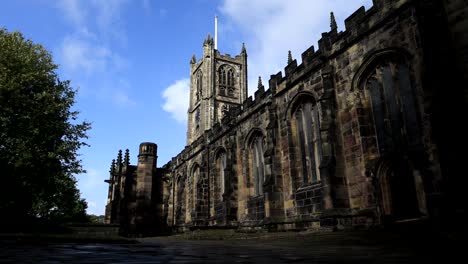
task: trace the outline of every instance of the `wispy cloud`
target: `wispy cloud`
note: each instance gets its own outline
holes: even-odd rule
[[[71,36],[67,36],[63,41],[59,55],[62,62],[68,71],[75,72],[84,70],[88,74],[104,71],[112,59],[112,52],[107,48],[93,43],[89,40],[80,36],[79,37]]]
[[[88,1],[70,0],[60,0],[56,2],[56,6],[63,12],[65,18],[73,24],[77,28],[82,28],[88,26],[97,26],[101,32],[111,32],[114,30],[121,30],[122,28],[119,24],[122,10],[124,5],[129,1],[125,0],[114,0],[110,1],[104,0],[92,0]]]
[[[73,73],[74,72],[84,71],[88,74],[99,74],[103,72],[111,70],[116,71],[120,71],[124,70],[129,66],[129,62],[125,58],[114,52],[105,44],[101,44],[93,38],[88,37],[82,33],[78,33],[74,35],[69,35],[65,37],[59,50],[59,58],[66,70]]]
[[[58,2],[57,6],[62,12],[65,19],[69,21],[74,29],[73,32],[65,36],[58,51],[59,59],[61,65],[67,75],[72,76],[74,80],[81,83],[81,89],[86,90],[88,81],[94,84],[97,82],[104,84],[97,89],[92,89],[92,91],[86,91],[86,94],[90,94],[95,96],[99,99],[104,99],[111,98],[111,102],[120,106],[125,106],[134,105],[135,103],[126,92],[130,86],[128,82],[125,78],[124,70],[130,65],[129,61],[117,51],[117,47],[126,47],[126,34],[121,19],[121,14],[125,5],[128,0],[115,0],[111,1],[99,0],[82,1],[74,0],[62,0]],[[120,81],[114,79],[115,74],[119,74],[121,77]],[[80,75],[83,80],[78,80]]]
[[[75,27],[80,28],[83,26],[86,19],[87,13],[86,9],[84,9],[81,5],[82,2],[78,0],[62,0],[57,2],[57,7],[63,11],[64,15],[64,17],[72,23],[73,23]]]
[[[340,26],[339,30],[343,30],[342,21],[362,5],[371,6],[372,0],[351,1],[347,0],[295,0],[293,4],[289,1],[279,0],[224,0],[219,8],[222,14],[232,21],[243,33],[247,37],[245,40],[249,57],[249,91],[251,95],[255,89],[258,76],[262,76],[263,80],[268,80],[270,75],[284,69],[287,62],[287,53],[290,49],[294,59],[298,59],[299,64],[301,61],[301,53],[312,45],[317,48],[317,41],[322,33],[330,30],[329,26],[330,12],[334,12]]]
[[[136,102],[129,98],[129,96],[123,91],[115,91],[113,95],[112,94],[112,99],[114,103],[120,106],[132,106],[136,105]]]
[[[124,29],[122,25],[121,16],[124,5],[129,1],[125,0],[92,0],[92,8],[94,8],[96,16],[96,22],[97,26],[101,33],[103,33],[106,38],[110,38],[114,40],[118,40],[122,45],[126,45],[127,41],[126,34]]]
[[[190,80],[186,78],[186,79],[177,80],[163,91],[162,95],[165,101],[163,107],[164,111],[169,112],[174,119],[183,124],[187,123],[187,112],[189,101],[190,84]]]

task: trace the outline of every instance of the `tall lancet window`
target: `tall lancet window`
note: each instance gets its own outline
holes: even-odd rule
[[[203,75],[200,71],[197,75],[196,82],[196,100],[197,102],[201,100],[202,98],[202,90],[203,86],[202,83],[203,79]]]
[[[296,108],[293,115],[295,124],[295,138],[296,160],[296,168],[298,168],[298,180],[302,181],[304,184],[316,182],[320,180],[319,167],[321,159],[321,146],[320,137],[319,118],[317,108],[309,98],[303,98],[299,105]]]
[[[200,199],[199,192],[202,191],[198,188],[200,177],[200,167],[197,165],[196,164],[192,172],[192,182],[191,186],[192,190],[191,189],[192,198],[192,202],[191,206],[192,206],[191,210],[195,210],[197,205],[197,199]]]
[[[226,154],[224,150],[222,150],[218,155],[218,159],[217,161],[219,178],[218,182],[219,186],[219,195],[221,199],[225,191],[225,176],[226,162],[227,162],[226,158]]]
[[[255,195],[259,195],[263,194],[264,172],[264,159],[263,142],[263,138],[261,135],[257,135],[252,139],[250,149],[251,153],[252,161],[251,171],[253,175],[254,193]]]
[[[234,96],[235,87],[234,89],[235,83],[234,71],[231,67],[227,66],[224,66],[220,68],[218,72],[219,76],[219,91],[220,95],[227,96]]]
[[[362,83],[360,89],[366,88],[370,96],[372,112],[376,131],[379,150],[381,154],[392,152],[398,152],[406,148],[406,146],[414,146],[420,144],[420,134],[419,130],[416,106],[410,79],[409,69],[406,63],[402,60],[386,60],[382,59],[369,73]]]

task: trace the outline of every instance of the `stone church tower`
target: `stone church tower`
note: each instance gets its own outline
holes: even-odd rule
[[[241,53],[233,58],[228,54],[222,55],[215,47],[213,40],[209,34],[203,44],[203,56],[198,62],[193,55],[190,63],[191,67],[190,72],[190,99],[188,115],[187,146],[192,143],[206,131],[212,128],[214,124],[221,121],[225,113],[233,106],[242,104],[247,99],[247,52],[243,43]]]

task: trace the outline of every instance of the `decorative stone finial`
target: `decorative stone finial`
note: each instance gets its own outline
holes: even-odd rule
[[[213,39],[211,37],[210,33],[208,33],[207,39],[206,39],[204,44],[211,46],[213,45]]]
[[[331,31],[333,31],[337,29],[337,25],[334,14],[332,11],[330,14],[330,23]]]
[[[258,88],[259,90],[262,86],[263,88],[262,79],[261,81],[261,76],[259,76],[258,83]]]
[[[213,44],[213,39],[212,39],[210,34],[208,32],[208,35],[206,39],[204,40],[203,45],[205,46],[207,45],[212,46]]]
[[[243,41],[242,45],[241,54],[246,54],[246,51],[245,44]]]
[[[124,163],[126,166],[130,165],[130,162],[129,149],[126,149],[124,159]]]
[[[194,53],[193,55],[190,62],[191,64],[195,64],[196,62],[196,57]]]
[[[291,52],[289,49],[288,54],[288,66],[291,62],[292,64],[292,60],[293,61]]]
[[[115,159],[113,159],[111,164],[110,171],[109,171],[111,175],[113,175],[115,171]]]
[[[117,166],[121,166],[122,164],[122,150],[119,150],[117,160]]]

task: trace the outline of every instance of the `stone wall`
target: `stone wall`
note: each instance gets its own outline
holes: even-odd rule
[[[424,100],[421,79],[423,63],[417,24],[416,10],[411,1],[398,1],[390,2],[376,1],[374,7],[366,11],[362,7],[345,20],[346,32],[337,32],[336,27],[322,35],[317,52],[313,46],[302,54],[302,64],[298,65],[297,60],[293,60],[285,68],[285,76],[280,72],[270,78],[268,91],[260,83],[254,98],[250,97],[240,106],[234,109],[199,140],[190,145],[166,166],[173,167],[173,175],[183,173],[195,163],[202,164],[201,173],[209,179],[204,188],[209,187],[209,201],[202,206],[194,205],[193,209],[198,212],[187,217],[178,224],[197,225],[192,215],[202,215],[208,218],[207,225],[259,225],[275,222],[295,222],[320,221],[321,215],[343,209],[356,209],[379,208],[380,186],[376,175],[379,162],[385,159],[379,152],[369,93],[357,87],[357,79],[378,54],[388,52],[390,57],[404,57],[410,68],[411,84],[416,100],[415,115],[419,121],[424,120]],[[317,112],[320,140],[316,171],[319,179],[316,183],[303,182],[303,162],[296,139],[299,129],[293,120],[294,106],[309,97]],[[252,168],[254,160],[250,140],[256,136],[261,136],[264,159],[262,193],[258,195]],[[429,135],[431,130],[428,122],[421,122],[419,126],[423,132],[424,144],[419,154],[431,157],[434,147]],[[218,157],[221,153],[226,156],[227,167],[222,174],[219,169]],[[220,175],[224,175],[225,192],[221,194]],[[194,197],[193,189],[186,188],[185,196]],[[192,184],[189,171],[186,184]],[[435,166],[437,161],[424,160]],[[420,172],[416,165],[414,170]]]
[[[323,33],[316,50],[313,45],[301,54],[302,64],[292,58],[282,72],[270,76],[266,90],[260,79],[255,95],[238,101],[211,94],[211,104],[221,107],[224,103],[232,106],[225,112],[210,112],[200,133],[194,133],[192,117],[189,113],[188,146],[163,167],[162,208],[165,223],[177,230],[206,227],[237,227],[277,229],[275,230],[372,225],[392,221],[432,217],[439,211],[442,180],[455,184],[457,180],[442,178],[439,157],[448,153],[435,139],[453,142],[436,134],[446,122],[441,118],[437,102],[448,103],[435,86],[444,76],[431,75],[443,59],[447,46],[435,46],[429,18],[440,18],[442,10],[447,10],[446,17],[456,30],[448,32],[455,38],[461,34],[454,2],[445,4],[446,9],[437,9],[425,2],[406,0],[391,1],[375,0],[373,7],[368,10],[360,8],[345,20],[346,30],[338,32],[332,21],[330,31]],[[208,37],[204,45],[204,54],[216,55],[216,62],[208,62],[204,57],[198,62],[192,58],[191,110],[201,106],[194,105],[195,73],[205,63],[213,63],[214,69],[226,62],[241,74],[237,82],[245,82],[247,75],[245,46],[239,56],[222,55],[210,46]],[[218,89],[219,76],[213,76],[203,84]],[[244,90],[240,89],[234,95],[242,99]],[[457,189],[452,185],[444,191]]]

